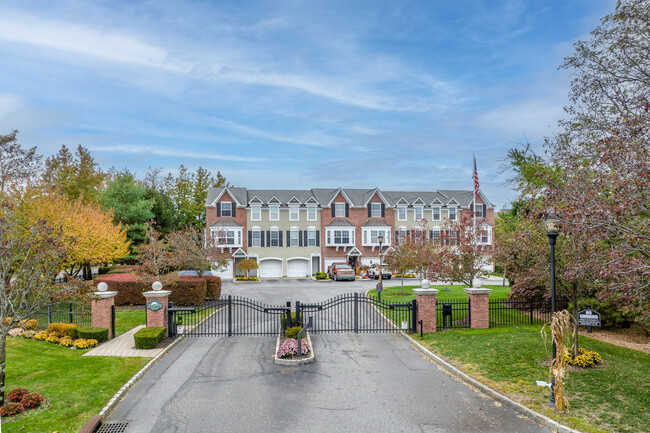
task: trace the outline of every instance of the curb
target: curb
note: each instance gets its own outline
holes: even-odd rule
[[[294,366],[312,363],[315,361],[315,352],[311,341],[310,334],[306,333],[307,340],[310,348],[311,348],[311,354],[308,358],[298,359],[285,359],[277,358],[277,352],[279,348],[280,344],[280,340],[281,336],[278,335],[276,343],[276,348],[273,357],[275,364],[289,366]]]
[[[566,433],[581,433],[580,431],[572,429],[564,425],[515,401],[482,383],[468,375],[433,353],[402,331],[399,332],[416,348],[437,364],[443,369],[457,377],[462,381],[478,389],[485,394],[518,412],[557,432]]]
[[[154,365],[165,355],[185,338],[185,334],[174,341],[161,352],[152,359],[125,384],[118,390],[100,412],[99,415],[104,419],[107,415],[130,388]]]

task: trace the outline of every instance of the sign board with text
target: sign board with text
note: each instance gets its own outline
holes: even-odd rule
[[[583,326],[596,326],[601,327],[601,315],[597,312],[590,309],[585,309],[587,310],[582,310],[578,312],[578,325]]]

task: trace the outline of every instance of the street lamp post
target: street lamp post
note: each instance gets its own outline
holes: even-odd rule
[[[379,245],[379,254],[380,258],[379,269],[379,273],[377,290],[378,294],[378,299],[381,300],[381,291],[383,291],[382,278],[382,265],[383,267],[382,258],[382,244],[384,240],[384,238],[383,234],[379,234],[377,238]]]
[[[559,234],[559,219],[553,216],[547,216],[544,220],[545,228],[549,240],[551,264],[551,308],[552,316],[556,311],[556,294],[555,261],[555,248],[556,240]],[[549,404],[550,408],[555,406],[555,379],[553,376],[551,384],[551,395]],[[555,340],[553,340],[552,352],[553,360],[556,358],[556,347]]]

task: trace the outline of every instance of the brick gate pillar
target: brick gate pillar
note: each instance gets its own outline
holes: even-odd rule
[[[492,289],[480,288],[464,288],[465,291],[468,295],[468,299],[470,303],[470,316],[471,320],[470,327],[473,329],[485,329],[489,328],[489,303],[488,296]]]
[[[91,301],[92,326],[95,327],[107,328],[109,331],[108,339],[114,338],[113,331],[113,316],[112,311],[114,304],[114,298],[118,292],[116,291],[108,291],[108,285],[104,282],[100,282],[97,287],[98,292],[94,292],[94,297]]]
[[[422,333],[436,332],[436,308],[437,300],[436,296],[439,290],[429,288],[430,283],[427,279],[421,281],[421,288],[413,290],[416,295],[416,299],[417,317],[418,321],[422,321]]]
[[[159,282],[154,282],[152,285],[153,290],[143,293],[146,299],[146,327],[163,327],[166,329],[165,336],[166,338],[169,334],[169,330],[167,328],[168,321],[167,314],[169,294],[172,292],[168,290],[162,290],[162,284]]]

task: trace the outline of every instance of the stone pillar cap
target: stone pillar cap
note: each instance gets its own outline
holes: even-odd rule
[[[472,295],[487,295],[492,292],[492,289],[484,288],[465,288],[464,290],[467,294]]]
[[[412,291],[417,295],[436,295],[439,291],[438,289],[434,289],[430,288],[426,289],[420,288],[416,288]]]
[[[144,292],[143,294],[146,298],[159,297],[165,297],[169,296],[170,293],[171,295],[171,291],[167,290],[162,290],[158,291],[152,291]]]
[[[99,292],[94,292],[94,294],[102,299],[104,299],[111,298],[116,296],[118,292],[116,291],[97,291]]]

